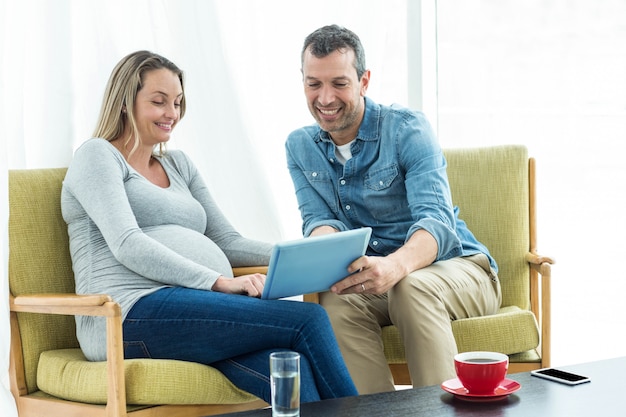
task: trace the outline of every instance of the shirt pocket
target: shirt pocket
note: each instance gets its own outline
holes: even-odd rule
[[[364,191],[363,200],[366,207],[370,214],[379,220],[390,221],[392,222],[404,217],[408,211],[408,205],[406,197],[406,191],[397,164],[393,164],[371,171],[364,177]]]
[[[336,194],[331,175],[329,172],[321,170],[316,170],[312,171],[303,171],[310,185],[313,189],[326,203],[331,210],[336,213],[338,209],[338,205],[336,197]]]
[[[390,187],[394,180],[398,175],[398,168],[396,164],[392,164],[392,165],[382,168],[376,170],[368,173],[365,177],[364,183],[366,188],[375,191],[380,191],[386,189]]]

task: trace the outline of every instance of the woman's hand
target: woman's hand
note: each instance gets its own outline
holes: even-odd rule
[[[260,298],[262,294],[266,277],[264,274],[254,273],[256,274],[244,275],[233,278],[228,278],[223,276],[219,276],[212,288],[213,292],[214,291],[232,294],[241,294],[253,297]]]

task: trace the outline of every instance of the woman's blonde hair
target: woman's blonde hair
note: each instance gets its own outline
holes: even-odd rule
[[[184,81],[183,72],[173,63],[160,55],[147,51],[136,51],[123,58],[115,67],[112,72],[106,87],[98,121],[93,136],[111,141],[123,135],[126,123],[130,124],[131,135],[125,139],[124,147],[134,138],[130,155],[139,147],[141,141],[134,116],[134,105],[137,94],[143,86],[145,75],[150,71],[160,69],[167,69],[173,72],[180,80],[183,91],[180,107],[180,120],[185,115],[186,103],[184,92]],[[160,155],[164,151],[162,143],[159,147]]]

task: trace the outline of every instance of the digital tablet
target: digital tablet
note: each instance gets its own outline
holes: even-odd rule
[[[352,262],[365,254],[371,234],[371,227],[363,228],[282,242],[275,245],[269,263],[262,299],[275,299],[325,291],[329,290],[332,285],[349,275],[347,268]]]

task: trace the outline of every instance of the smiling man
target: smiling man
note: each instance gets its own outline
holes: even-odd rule
[[[451,327],[451,320],[495,313],[500,306],[501,296],[496,263],[485,246],[477,241],[452,205],[444,156],[430,125],[422,113],[397,106],[383,106],[366,97],[371,72],[366,68],[364,51],[357,34],[332,24],[316,30],[305,39],[301,57],[304,91],[309,109],[317,123],[291,132],[286,143],[287,160],[303,221],[303,235],[310,236],[370,226],[373,231],[366,255],[353,262],[346,272],[346,277],[320,296],[320,302],[327,310],[348,368],[361,394],[394,390],[393,380],[382,349],[381,326],[397,325],[403,339],[413,386],[438,384],[455,376],[453,357],[457,350]]]
[[[364,98],[369,82],[369,70],[363,69],[359,75],[352,64],[356,61],[355,53],[353,49],[336,50],[326,55],[329,59],[319,59],[311,48],[307,48],[303,55],[303,72],[305,92],[309,109],[321,128],[330,134],[334,143],[340,146],[351,142],[356,136],[365,111]]]

